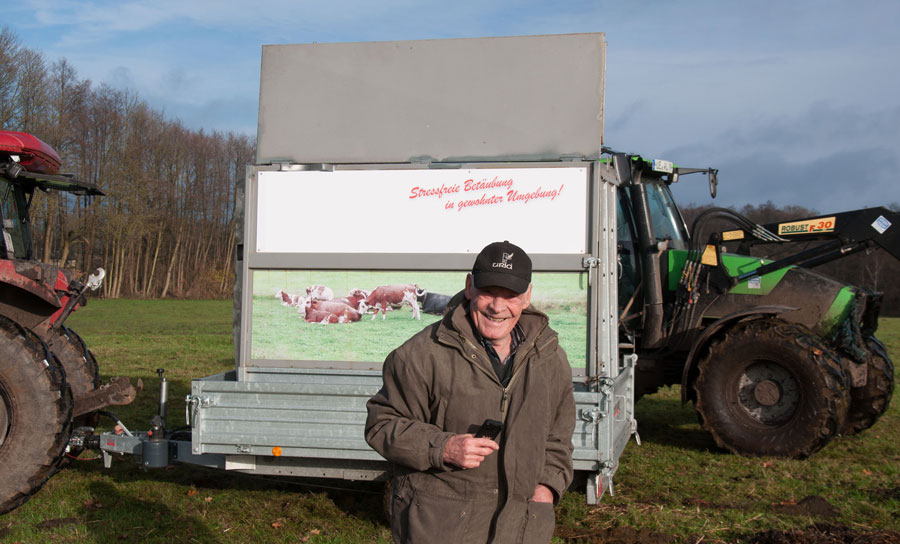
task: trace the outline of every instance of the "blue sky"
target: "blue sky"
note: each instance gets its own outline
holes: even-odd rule
[[[739,206],[748,203],[798,204],[825,212],[900,203],[900,186],[895,182],[900,165],[900,2],[895,0],[847,1],[640,1],[576,0],[564,2],[493,0],[443,2],[403,0],[281,0],[235,1],[21,0],[4,7],[3,24],[12,28],[24,46],[41,51],[50,62],[64,56],[85,80],[133,90],[157,109],[193,128],[255,133],[261,44],[450,38],[605,31],[608,45],[605,143],[617,149],[672,160],[683,166],[720,168],[719,195],[714,204]],[[710,204],[705,180],[691,175],[675,185],[676,196],[684,203]]]

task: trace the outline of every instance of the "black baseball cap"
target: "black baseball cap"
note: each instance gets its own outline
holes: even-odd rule
[[[500,286],[519,294],[526,292],[531,282],[532,264],[530,257],[519,247],[507,241],[492,243],[483,248],[476,259],[472,270],[473,282],[476,288],[480,289],[492,286]]]

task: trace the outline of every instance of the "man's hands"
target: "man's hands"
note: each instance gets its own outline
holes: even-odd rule
[[[554,503],[554,495],[552,491],[546,486],[542,484],[538,484],[535,489],[532,499],[533,502],[550,503]]]
[[[465,469],[474,468],[478,467],[483,462],[484,458],[498,450],[500,445],[488,438],[476,438],[471,434],[458,434],[453,436],[448,440],[443,453],[443,458],[444,462],[458,466]]]
[[[444,462],[466,469],[478,467],[486,457],[499,449],[499,445],[491,439],[485,438],[476,438],[471,434],[458,434],[452,436],[446,444],[443,455]],[[532,498],[532,502],[554,503],[554,494],[548,487],[542,484],[537,484]]]

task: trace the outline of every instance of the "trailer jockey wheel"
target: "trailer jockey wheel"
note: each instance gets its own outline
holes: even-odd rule
[[[871,427],[886,410],[890,403],[894,387],[894,368],[884,345],[874,337],[869,337],[866,341],[868,352],[866,384],[860,387],[851,389],[851,403],[848,417],[841,431],[844,435],[851,435],[862,431]]]
[[[848,413],[850,382],[839,358],[816,336],[804,327],[775,319],[763,319],[738,324],[710,346],[709,353],[699,362],[699,375],[695,383],[696,409],[705,428],[710,431],[719,446],[742,455],[766,455],[796,458],[805,458],[823,447],[841,430]]]
[[[39,338],[5,318],[0,317],[0,432],[2,439],[0,452],[0,514],[6,513],[28,500],[58,468],[58,462],[66,445],[71,427],[72,396],[65,381],[65,376],[61,366],[50,354]]]

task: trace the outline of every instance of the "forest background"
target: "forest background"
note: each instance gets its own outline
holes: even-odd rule
[[[24,131],[39,137],[56,150],[63,160],[61,170],[100,187],[107,195],[99,198],[77,198],[57,191],[35,197],[31,209],[37,259],[87,273],[102,265],[108,273],[99,296],[110,298],[230,298],[233,286],[238,215],[237,188],[247,165],[255,162],[255,139],[247,134],[187,129],[179,120],[168,119],[164,111],[153,109],[135,93],[80,79],[75,68],[63,58],[51,62],[39,51],[26,47],[8,27],[0,28],[0,130]],[[816,268],[849,283],[884,293],[882,315],[900,316],[900,264],[881,249],[860,253]],[[770,202],[748,204],[736,210],[758,224],[845,210],[816,210]],[[679,203],[688,225],[706,206]],[[889,206],[900,212],[900,203]]]

